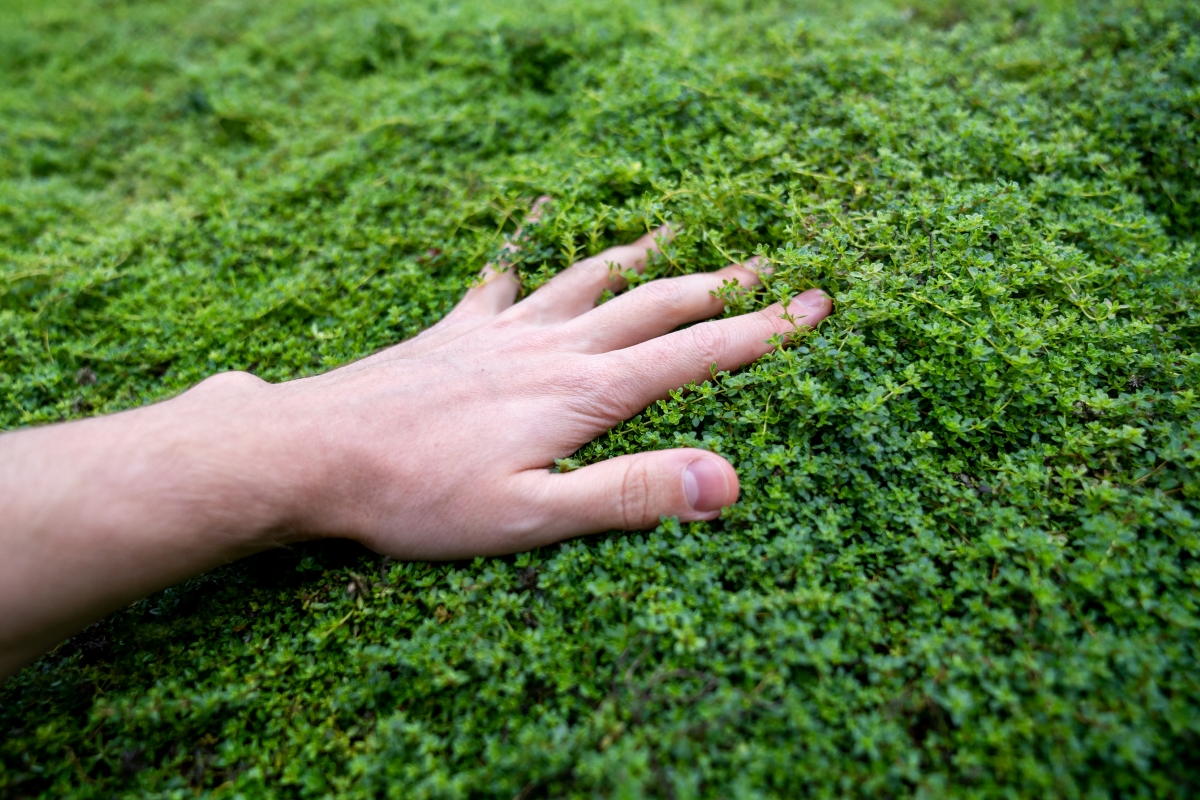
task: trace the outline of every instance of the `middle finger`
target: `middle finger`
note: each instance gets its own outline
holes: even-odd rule
[[[645,283],[570,321],[558,329],[568,346],[586,353],[599,353],[622,349],[670,332],[681,325],[713,317],[723,310],[724,302],[717,292],[730,281],[744,290],[761,282],[755,270],[759,259],[751,259],[741,265],[735,264],[710,273],[699,273]]]

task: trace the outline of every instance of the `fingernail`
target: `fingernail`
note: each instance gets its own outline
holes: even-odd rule
[[[787,308],[787,312],[792,318],[797,326],[813,328],[829,315],[832,309],[832,304],[827,294],[820,289],[810,289],[795,297]]]
[[[709,512],[717,510],[724,506],[728,497],[728,486],[725,472],[715,459],[707,458],[700,458],[688,464],[683,475],[686,499],[692,509],[699,512]]]

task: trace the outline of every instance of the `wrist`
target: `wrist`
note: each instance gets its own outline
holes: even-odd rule
[[[273,412],[276,389],[249,375],[220,375],[169,401],[110,416],[6,434],[0,439],[0,518],[13,524],[0,525],[0,545],[7,557],[0,574],[0,607],[11,611],[0,623],[0,673],[9,672],[91,621],[138,598],[215,567],[293,539],[287,524],[301,490],[294,465],[302,462],[288,449],[295,440],[279,434],[286,421]]]
[[[157,456],[164,470],[164,496],[176,498],[184,515],[233,548],[230,558],[305,538],[302,511],[314,465],[300,453],[306,436],[294,429],[295,419],[282,407],[287,385],[273,385],[245,372],[228,372],[212,376],[176,398],[145,410],[159,410],[165,445]]]

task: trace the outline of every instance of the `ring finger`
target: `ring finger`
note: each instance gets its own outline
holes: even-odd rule
[[[669,242],[673,237],[673,232],[668,225],[646,234],[631,244],[610,248],[595,256],[580,261],[552,278],[545,284],[515,306],[509,313],[536,324],[554,324],[575,318],[593,309],[605,290],[618,291],[625,287],[626,281],[622,274],[631,269],[639,273],[643,272],[651,254],[660,251],[659,244]]]

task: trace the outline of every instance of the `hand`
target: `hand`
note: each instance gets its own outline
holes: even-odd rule
[[[244,372],[218,374],[172,400],[114,415],[4,434],[0,441],[0,676],[10,673],[89,622],[129,602],[223,563],[282,543],[320,536],[349,537],[398,559],[449,559],[520,551],[583,533],[653,527],[662,516],[709,520],[738,497],[738,477],[724,458],[700,449],[678,449],[627,455],[563,474],[551,473],[553,463],[676,388],[752,361],[769,351],[773,336],[795,331],[778,304],[751,314],[674,329],[719,314],[724,304],[714,293],[728,280],[748,288],[758,283],[754,261],[709,273],[648,282],[597,306],[603,291],[624,288],[620,273],[641,269],[671,232],[662,229],[569,267],[518,304],[515,273],[503,263],[486,269],[483,279],[446,318],[416,338],[324,375],[272,386]],[[814,325],[830,313],[830,300],[817,289],[794,298],[786,312],[801,325]]]
[[[503,265],[485,270],[484,278],[444,320],[414,339],[325,375],[266,388],[274,415],[298,423],[305,443],[294,458],[322,468],[312,471],[289,526],[296,531],[353,538],[382,553],[407,559],[448,559],[525,550],[567,537],[613,529],[651,529],[666,515],[685,521],[714,518],[739,496],[737,473],[725,459],[700,449],[676,449],[628,455],[559,475],[549,470],[553,463],[676,388],[709,377],[712,366],[731,371],[764,355],[774,335],[795,332],[780,306],[671,331],[722,312],[723,302],[713,293],[729,280],[747,288],[759,283],[754,261],[708,273],[651,281],[596,306],[603,291],[624,288],[620,272],[645,269],[647,258],[671,233],[663,228],[576,264],[518,303],[515,273]],[[798,322],[811,327],[828,315],[831,301],[817,289],[795,297],[786,311]]]

